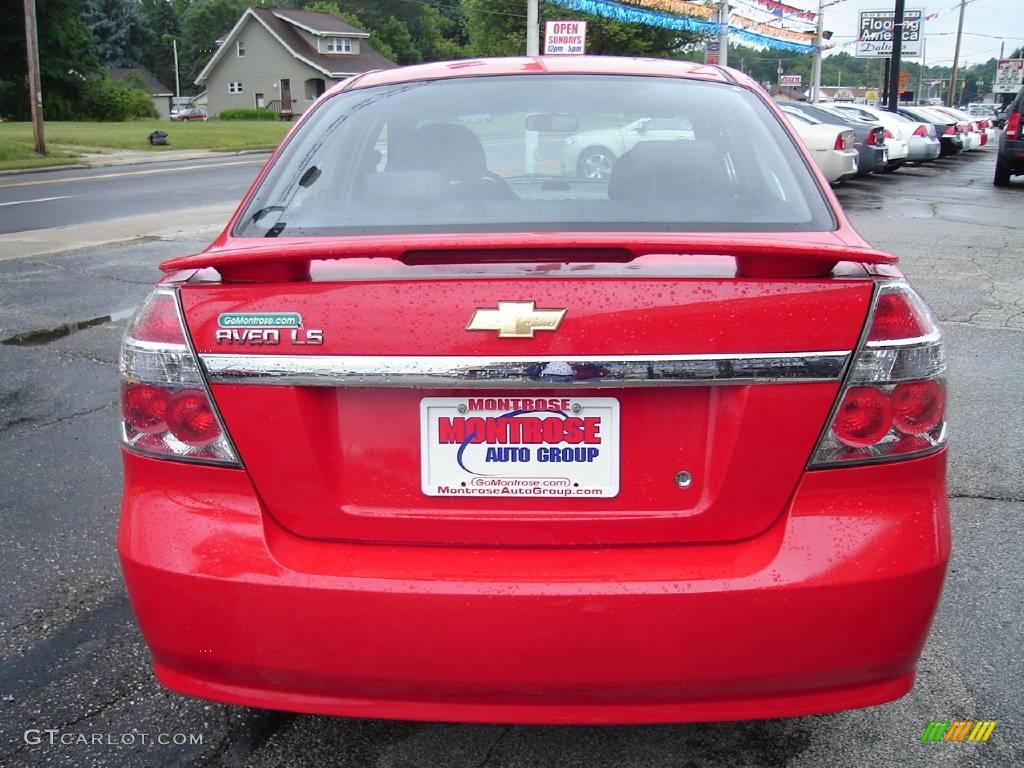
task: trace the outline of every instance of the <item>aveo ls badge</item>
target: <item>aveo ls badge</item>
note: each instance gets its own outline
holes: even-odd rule
[[[615,497],[619,489],[619,401],[609,397],[537,398],[475,397],[431,397],[421,399],[422,491],[430,496],[566,496]]]
[[[249,345],[280,345],[282,337],[282,329],[286,332],[284,337],[291,345],[323,345],[323,331],[319,329],[307,329],[303,327],[301,314],[293,312],[235,312],[233,313],[221,313],[218,317],[219,328],[215,331],[215,339],[218,344]]]

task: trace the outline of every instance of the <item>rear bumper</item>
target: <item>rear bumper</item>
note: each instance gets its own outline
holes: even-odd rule
[[[1010,167],[1012,172],[1017,173],[1024,172],[1024,140],[1009,140],[1003,137],[1000,142],[998,151],[1000,155]]]
[[[285,531],[263,512],[243,471],[185,465],[126,455],[126,494],[118,540],[126,584],[160,682],[181,693],[244,705],[338,715],[415,719],[536,723],[628,723],[781,717],[867,706],[897,698],[908,691],[941,589],[950,547],[943,453],[896,464],[812,472],[803,479],[786,514],[756,538],[729,544],[589,549],[489,549],[353,544],[302,539]]]
[[[864,175],[881,170],[885,168],[888,161],[888,150],[884,147],[862,145],[858,148],[860,153],[859,162],[858,175]]]
[[[909,151],[908,142],[901,139],[886,139],[887,159],[889,164],[899,161],[904,161],[908,159]]]
[[[939,156],[941,151],[941,143],[938,138],[928,137],[912,137],[908,144],[908,160],[914,162],[923,162],[933,160]]]
[[[964,144],[960,136],[944,136],[940,139],[941,145],[941,156],[947,156],[957,154],[964,150]]]

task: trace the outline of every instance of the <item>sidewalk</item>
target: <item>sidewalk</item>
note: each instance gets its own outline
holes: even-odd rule
[[[175,210],[171,216],[164,212],[124,217],[105,221],[91,222],[0,235],[0,262],[64,252],[146,238],[172,238],[186,233],[194,236],[199,233],[212,239],[226,224],[235,208],[235,204],[203,206],[199,208]]]
[[[166,150],[112,150],[108,152],[83,154],[75,164],[60,165],[23,169],[0,170],[0,177],[4,176],[105,167],[203,159],[211,159],[243,155],[270,154],[271,149],[257,149],[226,151],[199,149],[179,150],[170,149]]]

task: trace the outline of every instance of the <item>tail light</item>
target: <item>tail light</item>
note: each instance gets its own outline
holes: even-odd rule
[[[837,134],[834,145],[834,150],[849,150],[854,144],[854,137],[852,132],[848,131],[843,131]]]
[[[944,350],[942,332],[927,306],[904,281],[890,281],[879,284],[864,337],[856,352],[830,422],[818,444],[811,462],[812,468],[907,458],[938,450],[945,444],[947,436],[945,417],[946,402]]]
[[[894,139],[894,135],[892,133],[889,129],[884,129],[883,134],[885,139],[890,140],[890,139]]]
[[[123,441],[129,450],[162,458],[239,465],[237,456],[214,405],[185,331],[175,289],[157,288],[144,302],[129,325],[121,347],[120,362]]]
[[[926,128],[924,124],[919,124],[913,132],[913,136],[920,137],[927,137],[927,132]]]
[[[1021,112],[1013,112],[1007,118],[1005,126],[1005,136],[1009,139],[1016,139],[1019,137],[1021,129]]]
[[[875,146],[882,145],[884,142],[884,136],[881,128],[871,129],[866,140],[866,145]]]
[[[952,125],[947,125],[943,134],[945,136],[953,136],[957,133],[956,126]]]

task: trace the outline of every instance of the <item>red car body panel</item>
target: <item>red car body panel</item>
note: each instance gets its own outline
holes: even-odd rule
[[[567,549],[388,546],[311,540],[288,533],[267,514],[244,471],[171,463],[125,453],[126,491],[118,542],[130,595],[162,683],[183,693],[254,706],[349,716],[534,723],[621,723],[778,717],[866,706],[899,697],[909,690],[943,580],[950,545],[942,453],[897,464],[808,472],[783,516],[759,536],[731,544]]]
[[[622,479],[617,497],[598,499],[429,497],[419,487],[419,402],[424,396],[465,395],[465,390],[214,383],[209,388],[243,468],[172,462],[124,451],[125,486],[118,540],[126,584],[159,680],[175,691],[237,704],[333,715],[520,723],[634,723],[779,717],[869,706],[907,693],[940,593],[950,549],[944,450],[888,463],[807,469],[819,437],[829,424],[843,381],[824,381],[736,383],[587,391],[565,387],[529,390],[530,396],[600,394],[620,402]],[[165,262],[165,284],[177,287],[189,342],[198,355],[389,356],[741,355],[762,353],[851,352],[859,347],[880,279],[901,277],[893,256],[874,250],[856,233],[804,147],[769,98],[741,73],[682,62],[592,57],[447,62],[357,76],[325,94],[410,80],[512,74],[611,73],[730,82],[756,92],[793,141],[835,216],[832,231],[779,233],[519,233],[303,238],[239,238],[232,230],[268,169],[315,107],[294,126],[219,237],[202,253]],[[300,312],[306,327],[325,329],[323,346],[225,348],[213,338],[222,312]],[[535,301],[538,307],[572,307],[558,332],[514,339],[464,331],[472,311],[500,301]],[[672,479],[680,466],[693,470],[694,486],[680,489]]]

